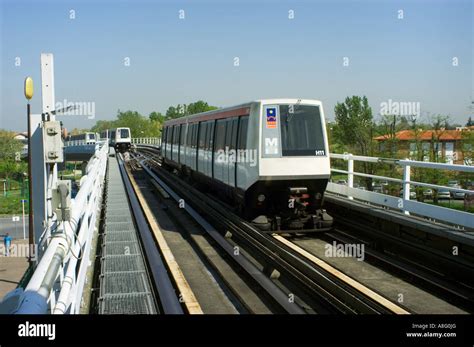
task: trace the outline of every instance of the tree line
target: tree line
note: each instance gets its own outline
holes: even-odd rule
[[[334,108],[335,122],[329,122],[327,128],[331,153],[350,153],[357,155],[399,159],[404,159],[408,157],[413,160],[423,161],[427,159],[432,162],[445,162],[446,158],[439,148],[442,136],[449,130],[454,130],[462,125],[452,123],[449,116],[439,114],[428,116],[424,119],[415,118],[410,119],[405,116],[393,115],[384,115],[376,119],[366,97],[354,96],[346,98],[344,102],[338,102]],[[465,174],[452,172],[446,173],[436,170],[412,168],[412,180],[436,184],[444,184],[449,180],[454,178],[466,182],[472,181],[473,177],[469,177]],[[393,177],[398,175],[401,179],[401,171],[394,171],[393,165],[381,163],[375,163],[355,162],[355,170],[362,173]],[[460,131],[461,138],[458,142],[459,149],[466,161],[474,162],[474,129],[470,131]],[[403,145],[396,135],[401,130],[409,130],[413,138]],[[372,191],[372,178],[360,178],[361,183],[368,189]],[[431,130],[430,140],[420,139],[425,130]],[[470,116],[465,126],[472,126],[473,122]],[[421,197],[422,189],[420,186],[417,190],[417,196]],[[344,168],[344,164],[335,162],[334,166]],[[376,140],[376,136],[385,136],[383,141]]]
[[[160,112],[156,111],[151,112],[147,117],[142,115],[136,111],[122,111],[118,110],[116,120],[99,120],[89,131],[98,132],[108,129],[120,127],[129,127],[131,131],[132,137],[159,137],[161,134],[161,129],[164,122],[168,120],[216,109],[219,107],[209,105],[207,102],[201,100],[187,104],[179,104],[175,106],[169,106],[164,115]],[[73,129],[72,134],[78,133],[86,130]]]

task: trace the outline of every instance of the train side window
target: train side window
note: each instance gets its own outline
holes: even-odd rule
[[[231,145],[232,132],[232,128],[233,124],[232,119],[227,119],[226,122],[226,132],[225,145],[225,149],[230,149]]]
[[[164,143],[166,142],[166,129],[168,128],[164,127],[163,126],[162,131],[161,142]]]
[[[197,148],[198,142],[198,137],[199,125],[197,122],[195,125],[194,123],[193,140],[193,147],[196,148]]]
[[[238,149],[246,149],[247,137],[248,127],[248,123],[249,117],[247,116],[243,116],[241,117],[240,118],[240,125],[238,133],[238,146],[237,144]]]
[[[209,150],[209,139],[211,135],[211,122],[206,122],[206,136],[204,144],[204,148],[206,151]]]
[[[186,146],[189,147],[191,143],[192,128],[192,124],[188,124],[188,130],[186,136]]]
[[[232,131],[231,138],[230,149],[236,149],[237,145],[237,138],[238,122],[238,118],[236,117],[234,118],[232,118]]]
[[[197,124],[193,124],[192,127],[193,128],[191,132],[192,132],[191,139],[191,148],[196,148],[196,142],[197,138],[196,140],[197,130]]]
[[[226,120],[224,119],[220,119],[216,122],[215,143],[215,151],[224,150],[225,142],[226,124]]]
[[[208,135],[207,139],[206,148],[208,150],[213,150],[213,146],[214,130],[215,121],[210,121],[208,127]]]
[[[171,144],[173,144],[174,128],[174,126],[170,126],[169,130],[168,141]]]
[[[180,132],[181,130],[180,137],[180,145],[183,146],[184,146],[185,142],[185,134],[186,124],[181,124],[181,127]]]
[[[198,144],[202,147],[199,147],[204,150],[206,149],[207,139],[207,134],[209,130],[208,129],[209,125],[207,122],[203,122],[201,125],[202,129],[201,128],[202,133],[201,138],[202,144],[200,143]]]
[[[207,127],[207,123],[202,122],[200,123],[199,136],[199,149],[204,149],[205,144],[206,140]]]
[[[174,144],[179,144],[179,139],[180,129],[180,125],[176,125],[175,128],[174,140]]]

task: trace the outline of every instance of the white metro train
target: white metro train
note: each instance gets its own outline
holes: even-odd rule
[[[88,145],[95,145],[97,140],[97,134],[92,132],[88,132],[84,133],[75,135],[69,135],[66,139],[66,146]]]
[[[240,214],[264,230],[283,231],[311,231],[326,230],[332,226],[332,218],[322,209],[323,197],[330,175],[330,165],[328,144],[322,103],[316,100],[294,99],[265,99],[171,120],[164,123],[162,134],[161,159],[164,167],[177,170],[184,176],[193,181],[200,182],[237,208]]]
[[[100,139],[108,139],[109,143],[109,146],[114,147],[116,151],[121,152],[128,151],[131,147],[131,135],[130,128],[126,127],[120,127],[118,128],[110,129],[100,132]]]

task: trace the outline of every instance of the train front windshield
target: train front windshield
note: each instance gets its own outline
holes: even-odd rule
[[[296,105],[279,105],[280,114],[281,134],[282,156],[325,156],[325,144],[319,106],[305,105]]]
[[[120,129],[119,136],[120,134],[120,138],[128,138],[129,136],[129,130],[127,129]]]

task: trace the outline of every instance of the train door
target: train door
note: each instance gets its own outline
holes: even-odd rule
[[[175,128],[175,139],[173,147],[173,157],[175,162],[179,163],[179,151],[180,137],[180,133],[181,125],[176,125]]]
[[[170,133],[168,139],[169,140],[168,145],[168,158],[171,160],[173,160],[172,150],[174,138],[174,130],[175,126],[170,126]]]
[[[243,188],[246,186],[247,180],[247,166],[246,161],[248,160],[246,151],[247,149],[247,140],[248,126],[249,116],[240,116],[239,119],[239,124],[237,138],[237,152],[238,160],[236,164],[236,186]]]
[[[186,163],[186,136],[188,124],[182,124],[180,138],[180,164],[185,165]]]
[[[215,121],[209,121],[208,124],[208,133],[206,147],[206,155],[205,159],[206,165],[206,175],[211,178],[213,177],[213,151],[214,135]]]
[[[226,154],[227,159],[225,165],[225,182],[230,186],[235,186],[235,162],[237,158],[235,151],[236,143],[237,130],[237,126],[238,118],[227,119],[226,134],[225,144]]]
[[[214,178],[219,181],[224,182],[225,181],[224,176],[225,154],[225,145],[226,127],[227,121],[224,119],[219,119],[216,123],[215,137],[214,150]]]
[[[190,161],[191,155],[191,149],[192,151],[191,145],[192,141],[191,140],[192,136],[193,124],[188,124],[188,129],[186,135],[186,152],[185,157],[186,157],[185,161],[185,165],[189,167],[191,167],[191,159]]]
[[[178,146],[178,163],[181,165],[184,159],[184,155],[182,153],[184,148],[183,144],[184,136],[184,132],[186,125],[187,124],[180,124],[179,127],[179,134],[178,139],[179,137]]]
[[[205,158],[204,160],[205,154],[206,133],[207,131],[207,123],[203,122],[200,122],[199,125],[198,137],[197,156],[198,157],[197,162],[197,168],[196,170],[204,174],[205,172]]]
[[[190,161],[190,166],[192,170],[196,170],[196,164],[197,158],[196,160],[197,150],[197,140],[198,128],[198,124],[196,123],[192,125],[192,127],[191,146]]]

